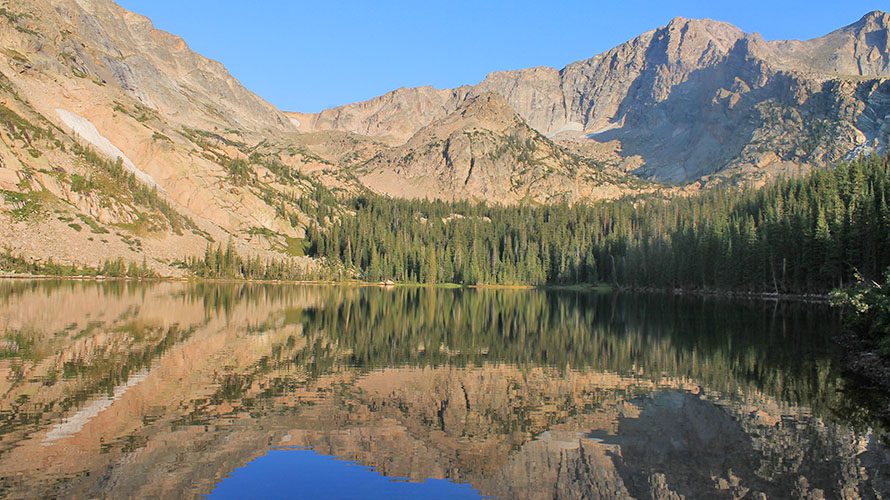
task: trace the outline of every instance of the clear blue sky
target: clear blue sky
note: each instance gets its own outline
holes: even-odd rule
[[[312,111],[373,97],[402,86],[432,85],[441,88],[476,83],[491,71],[546,65],[559,68],[573,61],[588,58],[650,29],[666,24],[672,17],[709,18],[731,22],[746,31],[760,33],[767,39],[804,39],[818,36],[855,21],[871,10],[890,10],[888,0],[738,0],[731,2],[704,0],[554,0],[549,2],[522,0],[377,0],[253,0],[118,0],[122,6],[151,18],[157,27],[183,37],[195,51],[222,62],[245,86],[284,110]]]

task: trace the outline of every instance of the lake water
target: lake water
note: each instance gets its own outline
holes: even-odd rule
[[[678,498],[880,497],[890,491],[890,457],[882,425],[872,420],[864,393],[840,373],[832,356],[839,318],[822,305],[558,291],[158,283],[154,284],[0,281],[0,495],[11,497],[412,498]]]

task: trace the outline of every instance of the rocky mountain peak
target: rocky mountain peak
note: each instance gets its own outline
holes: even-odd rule
[[[441,119],[434,121],[417,132],[405,145],[408,150],[423,149],[427,144],[439,142],[443,140],[449,142],[466,140],[470,142],[477,141],[481,136],[520,135],[527,137],[540,135],[527,125],[502,96],[488,91],[478,95],[469,97],[459,105],[457,109]]]
[[[842,29],[847,30],[863,30],[867,31],[880,30],[886,30],[890,29],[890,13],[879,10],[875,10],[866,14],[858,21]]]
[[[678,36],[680,41],[685,41],[687,36],[703,37],[711,40],[723,46],[727,50],[732,47],[736,40],[745,36],[744,32],[735,26],[729,23],[710,19],[692,19],[681,17],[675,17],[665,26],[656,30],[657,34],[673,37]]]
[[[739,41],[747,36],[744,32],[731,24],[707,19],[689,19],[678,17],[673,19],[665,26],[656,30],[646,55],[650,64],[667,64],[679,67],[697,68],[710,65],[732,51]]]
[[[494,130],[502,130],[516,124],[520,119],[516,113],[502,96],[491,92],[486,92],[480,95],[469,98],[456,112],[449,116],[450,120],[446,117],[446,122],[460,122],[463,127],[474,126]]]

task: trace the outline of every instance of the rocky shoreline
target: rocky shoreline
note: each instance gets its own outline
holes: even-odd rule
[[[878,354],[876,347],[872,343],[850,331],[845,331],[836,337],[835,341],[839,347],[839,361],[844,373],[855,385],[855,391],[849,395],[855,396],[859,405],[884,425],[885,428],[890,428],[890,361]]]

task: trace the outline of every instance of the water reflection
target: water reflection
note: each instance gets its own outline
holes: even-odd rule
[[[857,402],[832,363],[830,338],[837,328],[835,316],[823,306],[709,300],[689,298],[511,290],[452,290],[156,283],[152,284],[0,281],[0,491],[7,496],[192,496],[238,490],[254,478],[274,478],[273,491],[309,494],[309,484],[273,470],[316,466],[379,492],[417,496],[466,493],[519,498],[766,496],[874,497],[890,490],[890,455],[881,440],[882,429]],[[346,482],[321,480],[311,487],[347,495]]]

